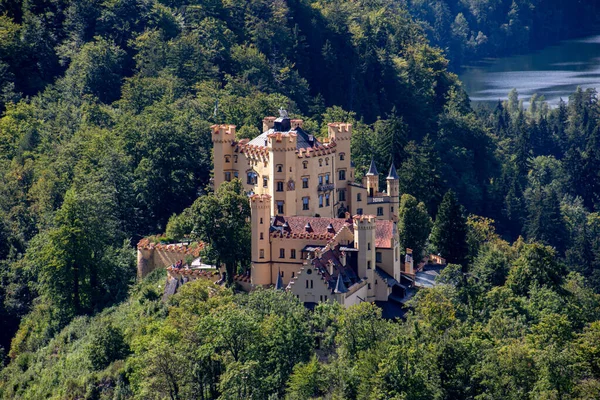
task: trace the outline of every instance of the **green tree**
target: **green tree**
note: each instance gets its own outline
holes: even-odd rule
[[[400,201],[400,206],[398,214],[398,227],[400,239],[400,245],[403,252],[407,247],[412,249],[416,262],[420,260],[426,245],[433,224],[427,212],[424,202],[417,202],[416,198],[408,194],[402,194]]]
[[[294,367],[294,371],[290,378],[288,385],[287,393],[290,400],[301,399],[317,398],[324,395],[329,386],[329,379],[331,379],[327,374],[325,369],[318,360],[315,355],[308,363],[302,363],[298,364]]]
[[[435,249],[450,263],[460,264],[464,266],[468,254],[467,237],[467,226],[462,207],[458,202],[453,191],[448,191],[445,195],[439,207],[437,215],[432,230],[430,240]]]
[[[549,247],[536,243],[525,245],[510,271],[507,280],[506,285],[514,292],[519,295],[527,295],[530,291],[532,285],[546,286],[552,289],[558,289],[563,281],[564,267],[556,258],[556,251]]]
[[[116,360],[123,359],[127,356],[129,350],[127,345],[124,341],[123,334],[118,328],[114,327],[110,321],[105,324],[97,325],[90,335],[90,341],[88,349],[89,356],[92,366],[96,370],[102,370]]]
[[[218,188],[216,193],[211,193],[197,199],[191,207],[194,223],[194,231],[199,239],[209,244],[216,255],[218,264],[225,263],[228,283],[231,283],[240,266],[248,267],[250,255],[250,229],[248,221],[250,216],[250,208],[248,199],[240,181],[236,179],[231,182],[226,182]]]

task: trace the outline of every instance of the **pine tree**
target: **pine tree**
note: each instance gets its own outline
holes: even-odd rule
[[[445,195],[439,207],[437,216],[431,234],[431,242],[438,252],[446,259],[448,263],[452,263],[464,265],[468,254],[467,237],[467,225],[462,206],[459,204],[455,194],[450,190]]]
[[[425,247],[427,239],[430,233],[432,225],[432,221],[427,212],[426,205],[422,202],[418,202],[416,198],[408,194],[402,194],[400,202],[398,225],[401,249],[411,248],[418,263]]]
[[[545,189],[541,188],[534,193],[533,198],[529,206],[529,214],[526,226],[527,230],[527,237],[532,241],[536,241],[553,246],[560,251],[565,251],[566,233],[566,229],[564,220],[561,212],[559,199],[555,191],[551,189]]]

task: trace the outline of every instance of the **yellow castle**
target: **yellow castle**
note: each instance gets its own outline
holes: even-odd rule
[[[224,182],[238,177],[244,184],[251,202],[252,252],[251,285],[256,286],[270,286],[290,290],[306,303],[334,300],[348,306],[363,301],[387,301],[389,297],[403,298],[407,287],[401,284],[402,271],[409,276],[413,274],[412,262],[406,262],[403,271],[396,225],[399,202],[399,181],[395,166],[391,166],[386,180],[387,191],[379,191],[379,175],[373,161],[368,172],[360,183],[355,182],[353,165],[350,155],[352,125],[347,123],[332,123],[328,125],[328,136],[322,143],[312,134],[303,130],[303,120],[289,118],[285,110],[280,110],[280,117],[267,117],[263,119],[263,133],[251,140],[236,140],[235,125],[213,125],[212,132],[214,171],[213,182],[215,189]]]

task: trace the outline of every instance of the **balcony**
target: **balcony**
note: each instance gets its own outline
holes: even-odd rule
[[[319,192],[330,191],[334,190],[335,189],[335,185],[332,183],[328,184],[319,184],[317,188]]]

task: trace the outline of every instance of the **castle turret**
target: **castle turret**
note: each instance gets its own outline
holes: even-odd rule
[[[370,167],[366,175],[365,174],[366,180],[367,192],[369,197],[374,197],[379,191],[379,175],[374,161],[372,158],[371,162]]]
[[[251,278],[252,285],[271,285],[271,244],[269,235],[270,231],[271,207],[271,196],[264,194],[262,195],[254,195],[250,197],[251,215],[251,230],[252,234],[251,245],[252,250],[251,259],[252,263]]]
[[[390,215],[395,222],[398,214],[399,205],[400,199],[399,178],[394,164],[392,162],[388,175],[386,179],[387,185],[387,193],[390,198],[390,204],[389,202],[390,210]]]
[[[211,137],[213,145],[214,179],[213,183],[215,190],[224,182],[232,179],[237,171],[234,166],[233,148],[232,144],[235,142],[236,126],[234,125],[212,125]]]
[[[375,243],[376,221],[375,217],[371,215],[365,216],[354,216],[354,238],[355,246],[358,250],[357,265],[358,274],[361,279],[367,279],[369,287],[368,292],[368,297],[367,301],[374,301],[375,293],[374,281],[375,261]]]

